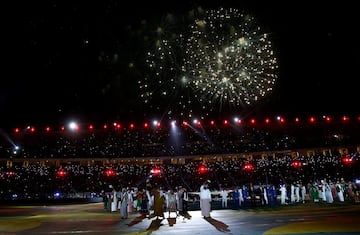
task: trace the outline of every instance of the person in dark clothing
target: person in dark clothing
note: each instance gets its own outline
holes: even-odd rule
[[[107,194],[103,191],[102,192],[102,198],[104,210],[108,210],[108,203],[109,199]]]

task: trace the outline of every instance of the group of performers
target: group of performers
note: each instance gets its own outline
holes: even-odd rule
[[[251,185],[239,187],[235,187],[231,190],[220,188],[219,194],[221,199],[221,204],[222,208],[228,208],[228,199],[231,198],[234,202],[233,209],[238,209],[242,207],[255,206],[260,203],[262,205],[276,205],[280,202],[281,205],[296,203],[303,203],[307,200],[315,202],[321,202],[332,203],[335,201],[343,202],[349,199],[355,199],[355,202],[360,202],[359,188],[351,182],[347,183],[342,180],[334,182],[324,179],[317,182],[305,184],[298,182],[287,184],[282,184],[277,188],[273,185]],[[164,191],[163,187],[156,185],[153,187],[148,181],[146,187],[141,190],[126,188],[122,188],[119,192],[114,189],[111,194],[104,194],[104,209],[112,212],[119,211],[121,218],[126,219],[129,213],[136,211],[145,217],[155,217],[159,219],[170,218],[175,218],[182,215],[186,218],[191,218],[188,212],[189,202],[189,193],[185,187],[180,186]],[[207,179],[200,187],[198,192],[196,192],[200,205],[201,213],[204,218],[210,218],[211,207],[214,191],[211,191],[209,185],[211,182]]]
[[[135,211],[139,212],[143,217],[155,217],[159,219],[164,219],[166,214],[166,218],[175,218],[181,215],[187,218],[191,218],[188,212],[188,206],[189,196],[187,190],[183,186],[176,187],[176,190],[171,189],[165,192],[161,186],[157,186],[151,187],[151,185],[147,185],[145,189],[139,190],[127,188],[123,188],[119,192],[114,189],[111,194],[103,195],[104,209],[113,212],[120,211],[120,215],[122,219],[128,218],[128,214]]]

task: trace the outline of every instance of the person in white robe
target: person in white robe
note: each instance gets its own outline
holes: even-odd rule
[[[298,184],[296,184],[294,185],[295,189],[295,202],[298,202],[296,203],[300,202],[300,185]]]
[[[333,203],[334,199],[333,201],[333,198],[330,185],[327,183],[328,182],[324,180],[323,187],[324,185],[325,194],[326,202],[329,203]]]
[[[301,197],[301,202],[304,203],[305,203],[306,192],[306,188],[304,184],[301,183],[300,185]]]
[[[116,212],[118,208],[118,196],[116,191],[113,187],[113,190],[111,196],[111,212]]]
[[[228,191],[223,188],[222,188],[220,192],[220,194],[222,202],[222,208],[227,208],[228,206]]]
[[[338,180],[337,183],[335,185],[337,193],[338,200],[341,202],[344,202],[344,190],[342,185]]]
[[[293,182],[290,187],[290,201],[291,203],[295,203],[295,186]]]
[[[209,187],[209,181],[206,181],[201,185],[200,190],[200,207],[202,216],[206,219],[206,218],[210,218],[211,204],[211,193]]]
[[[127,188],[123,188],[121,194],[120,192],[119,203],[120,215],[122,219],[127,219],[128,217],[128,193],[126,189]]]
[[[280,199],[281,205],[285,205],[287,204],[286,202],[286,198],[287,192],[285,183],[284,185],[283,183],[280,187]]]

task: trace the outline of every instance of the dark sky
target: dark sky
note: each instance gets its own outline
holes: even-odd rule
[[[168,13],[182,15],[199,6],[208,9],[221,7],[230,7],[237,8],[254,16],[266,30],[270,32],[279,67],[277,83],[274,92],[260,103],[246,110],[238,111],[247,114],[271,115],[276,113],[302,115],[315,114],[359,114],[359,94],[358,83],[360,63],[360,49],[358,37],[360,15],[356,10],[355,1],[343,1],[319,3],[315,1],[219,1],[215,4],[208,1],[118,1],[114,0],[92,1],[58,1],[19,1],[9,6],[3,29],[5,40],[3,58],[4,71],[0,84],[0,104],[1,128],[18,125],[49,123],[56,123],[72,116],[91,121],[101,121],[109,119],[141,119],[145,116],[143,103],[140,99],[136,80],[144,74],[140,61],[147,49],[136,36],[142,37],[147,34],[146,29],[139,30],[143,21],[150,25],[158,21]]]

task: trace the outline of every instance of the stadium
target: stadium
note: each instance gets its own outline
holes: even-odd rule
[[[84,4],[76,1],[67,3],[55,0],[48,3],[25,2],[16,5],[13,15],[20,15],[7,23],[12,32],[7,33],[9,53],[0,90],[0,234],[131,234],[254,234],[258,235],[291,234],[357,234],[360,230],[359,218],[360,186],[360,115],[356,105],[358,98],[357,80],[359,64],[359,43],[352,33],[356,29],[359,15],[351,4],[284,3],[225,0],[221,2],[197,1],[131,1],[125,3],[113,0]]]
[[[165,124],[155,121],[147,123],[126,123],[116,122],[99,125],[70,122],[66,125],[55,128],[48,126],[39,127],[31,126],[14,128],[1,142],[1,201],[22,201],[68,199],[92,199],[100,196],[103,191],[111,192],[113,188],[119,189],[124,188],[141,189],[146,187],[146,182],[150,181],[154,185],[160,185],[167,190],[174,189],[180,186],[185,187],[195,195],[203,181],[207,179],[211,180],[214,192],[224,188],[230,191],[237,187],[253,185],[265,185],[269,188],[274,187],[279,195],[280,184],[303,184],[307,185],[318,184],[326,178],[335,189],[335,184],[340,181],[358,188],[360,167],[359,163],[360,121],[359,117],[344,116],[335,118],[329,116],[313,117],[288,119],[284,117],[239,119],[235,118],[227,120],[187,120],[178,124],[174,121]],[[354,197],[348,200],[359,200]]]

